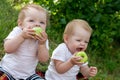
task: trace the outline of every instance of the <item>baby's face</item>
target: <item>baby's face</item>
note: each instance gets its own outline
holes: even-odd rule
[[[88,45],[89,41],[91,35],[90,32],[89,32],[84,29],[80,27],[79,27],[75,29],[73,33],[69,38],[68,36],[67,45],[68,47],[71,52],[73,53],[81,51],[85,51]]]
[[[22,22],[22,26],[21,24],[22,28],[29,28],[27,27],[31,28],[36,27],[41,27],[44,31],[46,28],[46,24],[47,26],[46,19],[46,13],[42,11],[39,11],[33,8],[30,8],[25,14],[25,18]]]

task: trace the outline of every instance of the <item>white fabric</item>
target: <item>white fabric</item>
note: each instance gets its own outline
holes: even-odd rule
[[[46,80],[76,80],[76,75],[78,74],[79,70],[80,67],[77,65],[73,66],[70,70],[63,74],[59,74],[56,70],[54,66],[53,59],[59,60],[64,62],[68,60],[72,55],[65,44],[66,43],[61,43],[53,52],[51,59],[50,65],[48,66],[48,70],[46,72],[45,76]]]
[[[16,79],[22,78],[25,79],[29,77],[30,76],[35,73],[35,69],[37,65],[38,61],[36,54],[37,50],[38,42],[37,40],[30,39],[26,39],[21,45],[16,52],[7,54],[7,52],[1,61],[0,64],[1,67],[8,72]],[[11,39],[16,36],[22,31],[20,27],[15,27],[11,32],[6,39]],[[48,47],[48,39],[46,43],[47,49]]]

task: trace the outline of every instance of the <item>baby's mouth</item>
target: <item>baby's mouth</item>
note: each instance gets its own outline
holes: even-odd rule
[[[76,50],[77,52],[82,51],[82,48],[77,48]]]

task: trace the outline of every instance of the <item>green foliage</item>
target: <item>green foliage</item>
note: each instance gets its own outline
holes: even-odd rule
[[[73,19],[77,18],[82,19],[83,19],[89,22],[89,23],[93,29],[93,33],[91,37],[90,43],[88,47],[87,53],[88,53],[90,59],[89,60],[90,65],[94,65],[98,67],[98,73],[96,77],[89,79],[92,80],[119,80],[120,73],[119,75],[120,69],[120,60],[119,62],[120,56],[120,31],[120,0],[74,0],[59,0],[56,2],[53,1],[55,0],[1,0],[0,3],[0,35],[1,33],[0,39],[0,43],[1,41],[0,47],[3,46],[3,40],[8,34],[12,29],[13,27],[17,25],[17,15],[18,11],[14,9],[16,9],[16,7],[22,7],[20,6],[28,3],[33,2],[40,5],[44,7],[49,11],[50,15],[50,25],[47,29],[48,37],[50,41],[50,55],[51,55],[53,50],[57,45],[63,41],[63,37],[62,37],[64,29],[67,23]],[[45,71],[47,68],[48,64],[40,64],[42,63],[38,64],[38,69]],[[3,52],[2,47],[0,51],[2,54]]]
[[[51,25],[52,30],[56,30],[58,32],[52,32],[56,34],[54,37],[56,38],[58,35],[58,34],[62,36],[61,32],[62,34],[63,32],[65,27],[68,22],[73,19],[78,18],[87,20],[93,29],[94,30],[91,41],[90,46],[91,47],[96,51],[103,51],[104,48],[105,49],[107,50],[104,50],[104,53],[108,53],[108,50],[112,48],[113,47],[112,43],[114,42],[115,35],[116,37],[120,37],[119,30],[118,31],[120,25],[120,21],[119,16],[120,15],[119,6],[120,1],[117,1],[115,2],[111,0],[106,0],[108,1],[102,0],[98,0],[100,1],[95,0],[91,1],[85,0],[61,0],[54,4],[54,7],[51,7],[50,5],[50,10],[52,10],[51,15],[52,18],[50,19],[52,20]],[[62,41],[62,37],[61,38],[56,42],[60,42]],[[115,7],[115,6],[111,4],[115,4],[117,8],[118,9],[114,9]],[[57,40],[55,39],[54,39],[55,41]],[[105,44],[102,44],[103,43]]]

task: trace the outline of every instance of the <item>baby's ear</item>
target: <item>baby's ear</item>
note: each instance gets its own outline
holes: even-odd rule
[[[22,24],[22,22],[19,18],[17,22],[18,26],[21,26]]]
[[[67,43],[68,39],[68,38],[67,34],[64,34],[63,38],[65,43]]]

